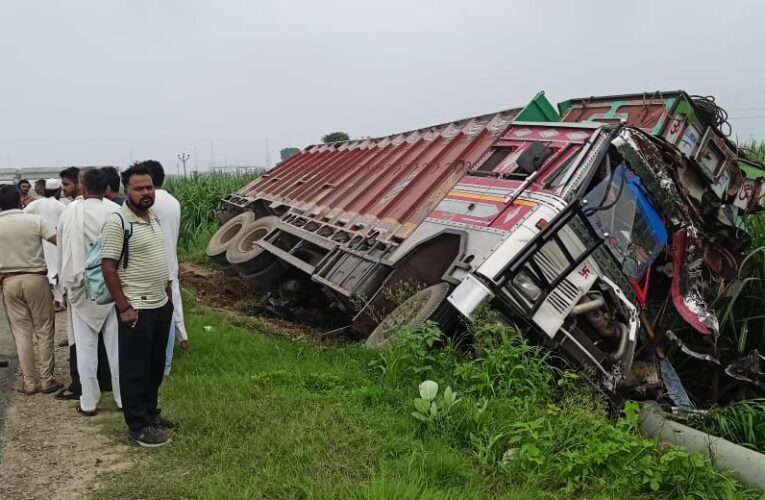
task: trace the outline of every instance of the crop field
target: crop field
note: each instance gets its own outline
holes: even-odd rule
[[[205,261],[205,247],[218,226],[215,214],[220,199],[246,185],[258,176],[253,174],[237,174],[215,173],[216,174],[194,175],[187,178],[179,177],[168,178],[164,187],[178,199],[182,207],[182,217],[179,236],[179,259],[200,262]]]
[[[257,331],[232,324],[230,317],[207,308],[188,295],[188,321],[193,347],[191,355],[179,358],[176,370],[163,387],[162,400],[167,414],[181,421],[172,446],[148,453],[137,451],[137,466],[104,479],[98,498],[381,498],[759,498],[760,493],[747,490],[700,455],[664,446],[642,435],[637,428],[637,403],[627,402],[615,416],[601,394],[587,381],[588,373],[570,371],[547,352],[526,344],[516,330],[493,321],[490,311],[468,328],[473,342],[469,350],[457,340],[445,341],[434,324],[401,330],[393,347],[379,354],[355,344],[321,347],[283,336],[277,331]],[[218,199],[252,179],[232,176],[202,176],[167,184],[184,206],[181,247],[185,259],[203,260],[206,241],[217,225],[212,215]],[[711,411],[696,426],[761,451],[765,448],[765,402],[752,400]],[[757,327],[765,316],[765,260],[762,250],[752,252],[750,278],[744,291],[718,306],[722,325],[737,332],[736,342],[746,343],[746,328]],[[765,246],[765,219],[749,221],[755,240],[753,248]],[[103,421],[107,431],[119,440],[119,418]]]

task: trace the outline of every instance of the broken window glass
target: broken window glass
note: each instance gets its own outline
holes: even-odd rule
[[[584,198],[592,211],[588,218],[593,225],[601,234],[606,235],[606,244],[629,277],[637,281],[641,280],[667,241],[667,232],[657,212],[643,189],[639,177],[624,165],[620,164],[614,170],[612,175],[595,186]]]

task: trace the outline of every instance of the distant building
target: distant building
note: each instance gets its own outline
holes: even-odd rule
[[[22,179],[27,179],[33,184],[38,179],[58,178],[60,172],[69,166],[62,166],[60,167],[36,167],[14,168],[0,168],[0,184],[15,184]],[[77,168],[92,167],[99,168],[103,166],[82,165]]]
[[[236,165],[228,165],[226,166],[216,166],[211,168],[211,172],[217,174],[233,174],[242,175],[246,174],[251,175],[259,175],[263,174],[267,170],[263,167],[256,166]]]

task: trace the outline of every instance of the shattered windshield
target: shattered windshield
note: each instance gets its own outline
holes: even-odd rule
[[[595,186],[584,198],[591,211],[588,217],[593,226],[604,234],[608,234],[606,241],[607,245],[628,276],[635,280],[640,281],[667,241],[667,233],[658,214],[643,190],[639,177],[622,164],[615,168],[612,175]]]

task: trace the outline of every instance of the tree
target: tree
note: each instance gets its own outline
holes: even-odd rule
[[[280,150],[281,161],[285,161],[289,159],[291,157],[299,153],[301,151],[297,148],[293,147],[288,147]]]
[[[347,141],[351,138],[349,136],[346,132],[339,131],[333,132],[326,135],[322,137],[322,142],[326,143]]]

